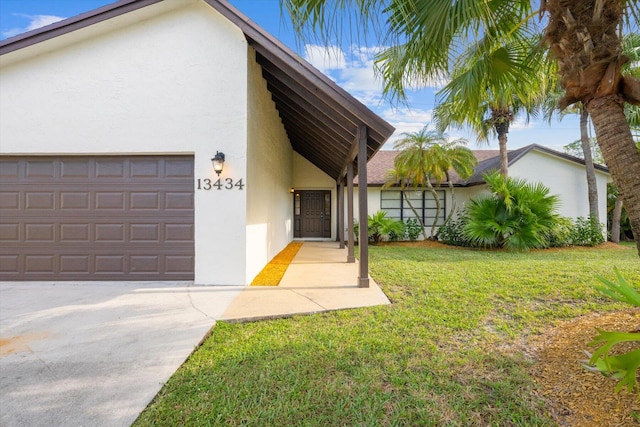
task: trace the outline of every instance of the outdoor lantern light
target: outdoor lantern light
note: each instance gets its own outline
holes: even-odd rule
[[[211,159],[213,166],[214,171],[219,175],[222,172],[225,159],[225,157],[224,153],[216,151],[216,152],[215,156]]]

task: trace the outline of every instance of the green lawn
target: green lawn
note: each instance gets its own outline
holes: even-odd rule
[[[633,246],[622,250],[586,249],[516,253],[488,251],[380,246],[371,248],[371,274],[395,304],[389,306],[350,310],[245,324],[218,323],[209,338],[175,374],[134,425],[253,426],[536,426],[555,425],[534,393],[527,371],[532,362],[521,352],[526,338],[560,321],[597,310],[613,310],[626,307],[609,301],[590,288],[596,274],[612,277],[615,266],[632,285],[640,286],[640,262]],[[576,360],[585,358],[583,354],[576,354]]]

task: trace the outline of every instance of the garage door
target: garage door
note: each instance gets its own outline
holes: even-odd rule
[[[0,157],[0,280],[192,280],[194,275],[194,228],[193,157],[177,156],[71,157]]]

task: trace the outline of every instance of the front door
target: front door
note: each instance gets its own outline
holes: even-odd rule
[[[294,216],[295,222],[294,237],[299,238],[331,238],[331,192],[324,190],[310,190],[308,191],[295,191],[294,196]]]

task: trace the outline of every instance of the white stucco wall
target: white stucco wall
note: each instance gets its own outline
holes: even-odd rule
[[[207,5],[194,0],[167,0],[51,40],[0,57],[1,76],[0,81],[0,152],[4,154],[193,154],[195,161],[195,178],[214,178],[210,160],[218,149],[227,155],[222,178],[245,179],[245,190],[195,190],[195,282],[201,284],[246,284],[246,194],[251,193],[247,170],[247,43],[241,31]]]
[[[337,214],[337,200],[336,181],[329,176],[298,153],[294,151],[293,156],[293,187],[297,190],[326,190],[331,191],[331,240],[336,240]],[[293,206],[293,200],[291,195],[291,206]]]
[[[290,189],[293,184],[293,152],[288,138],[262,74],[261,68],[255,61],[255,52],[250,47],[249,51],[248,84],[248,127],[247,180],[246,268],[247,282],[250,283],[266,264],[293,239],[293,215]]]
[[[589,206],[585,167],[577,163],[533,149],[508,168],[510,176],[526,179],[530,182],[540,182],[550,189],[550,194],[557,194],[562,202],[558,213],[563,216],[573,218],[580,217],[589,218]],[[598,199],[600,222],[606,225],[606,192],[607,174],[596,169],[596,176],[598,191]]]

